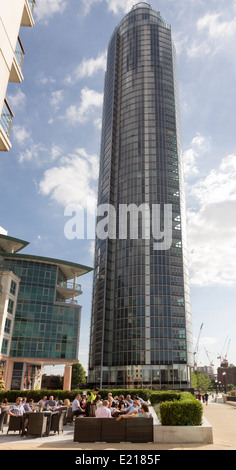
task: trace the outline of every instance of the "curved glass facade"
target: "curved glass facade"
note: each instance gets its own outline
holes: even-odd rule
[[[175,51],[171,35],[171,29],[162,17],[148,5],[141,2],[128,13],[114,32],[109,44],[105,82],[98,197],[98,205],[109,204],[114,207],[116,216],[116,236],[96,240],[88,382],[102,386],[145,386],[175,388],[190,386],[190,369],[193,365],[190,299],[185,223],[185,208],[177,82]],[[119,228],[121,204],[147,205],[150,210],[143,217],[152,217],[154,204],[160,205],[160,229],[164,229],[164,206],[171,207],[172,226],[171,231],[172,243],[169,249],[154,249],[154,235],[142,232],[143,214],[139,211],[135,238],[130,225],[127,226],[127,236],[122,237]]]
[[[20,279],[20,284],[11,342],[10,357],[40,358],[55,359],[76,359],[78,356],[78,342],[80,327],[81,307],[72,303],[66,303],[64,299],[60,299],[57,292],[57,286],[63,281],[65,281],[63,274],[56,265],[24,260],[4,259],[4,270],[12,270]]]

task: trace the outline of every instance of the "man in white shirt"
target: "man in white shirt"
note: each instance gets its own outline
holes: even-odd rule
[[[109,404],[108,400],[104,400],[102,404],[102,406],[98,407],[95,412],[95,417],[98,418],[111,418],[111,412],[109,408],[108,409]]]
[[[85,413],[85,411],[81,408],[81,404],[80,402],[81,398],[80,394],[77,394],[75,398],[72,403],[72,412],[73,416],[84,415]]]

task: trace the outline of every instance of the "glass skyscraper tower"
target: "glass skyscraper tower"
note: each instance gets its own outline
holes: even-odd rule
[[[149,4],[142,2],[134,6],[115,30],[109,42],[105,80],[98,199],[98,208],[114,208],[107,218],[113,225],[107,236],[97,236],[96,240],[90,342],[88,383],[100,386],[121,387],[184,388],[190,386],[190,371],[193,366],[192,333],[185,221],[185,206],[175,51],[169,26],[158,12],[154,11]],[[137,208],[136,231],[127,216],[126,230],[120,229],[122,208],[132,204]],[[153,228],[155,224],[159,226],[161,236],[157,237]],[[168,231],[170,243],[162,243]],[[97,227],[101,219],[98,212]]]

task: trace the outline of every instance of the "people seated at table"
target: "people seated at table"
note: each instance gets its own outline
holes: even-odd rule
[[[133,398],[132,400],[131,395],[126,395],[126,396],[125,400],[128,406],[133,404]]]
[[[56,401],[55,401],[53,396],[51,395],[49,398],[49,400],[46,400],[44,404],[44,410],[51,409],[56,406]]]
[[[85,415],[85,411],[82,407],[81,405],[81,401],[82,399],[80,394],[77,394],[75,398],[72,403],[72,416],[74,416]]]
[[[1,403],[0,406],[3,407],[8,406],[8,399],[7,398],[3,398]]]
[[[45,407],[44,406],[47,400],[47,396],[45,396],[40,400],[39,401],[37,404],[38,405],[41,407]]]
[[[140,410],[141,412],[138,411],[138,408],[136,408],[131,412],[123,414],[120,414],[116,419],[116,421],[120,421],[121,419],[132,418],[142,417],[147,418],[151,417],[151,413],[149,412],[149,408],[147,404],[142,402]]]
[[[24,412],[32,412],[32,408],[30,407],[30,403],[27,402],[27,397],[23,397],[22,400],[22,405],[24,409]]]
[[[6,412],[11,416],[13,416],[19,418],[22,426],[23,428],[23,434],[28,424],[28,417],[25,418],[25,420],[23,417],[25,410],[24,412],[24,408],[22,404],[22,397],[18,397],[15,404],[10,406],[9,410]],[[23,422],[23,418],[24,420]]]
[[[56,405],[53,409],[53,411],[55,411],[59,409],[64,406],[64,404],[62,400],[58,400]]]
[[[140,402],[136,399],[134,397],[133,403],[120,412],[119,415],[128,414],[132,413],[133,412],[137,413],[140,412],[141,408],[141,406]]]
[[[98,418],[112,418],[110,410],[108,406],[109,406],[109,404],[108,400],[104,400],[102,404],[102,406],[100,406],[96,409],[95,413],[95,417]]]

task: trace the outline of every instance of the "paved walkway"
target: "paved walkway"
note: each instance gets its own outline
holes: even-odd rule
[[[176,450],[236,450],[236,406],[227,404],[209,403],[207,406],[203,404],[204,410],[204,414],[207,420],[213,426],[213,444],[203,445],[195,444],[164,444],[160,445],[156,444],[137,444],[133,443],[115,444],[96,443],[94,444],[73,442],[74,427],[70,425],[65,426],[64,432],[56,435],[51,434],[49,437],[37,438],[31,438],[21,437],[16,433],[7,435],[7,426],[4,426],[4,433],[0,435],[0,450],[81,450],[143,450],[147,451]]]

